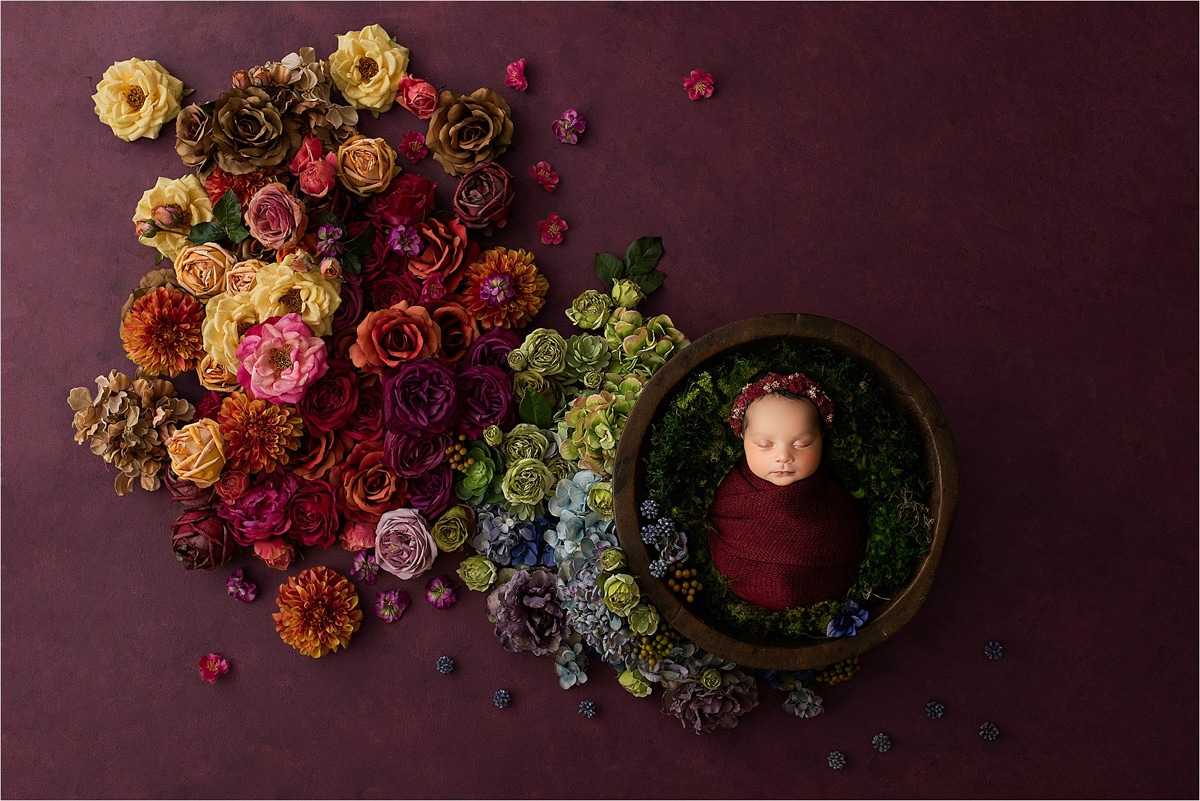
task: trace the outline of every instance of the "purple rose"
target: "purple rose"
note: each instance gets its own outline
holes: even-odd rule
[[[432,437],[420,438],[405,434],[399,434],[388,431],[384,440],[383,464],[393,470],[397,475],[407,478],[415,478],[431,470],[439,464],[447,460],[447,449],[453,444],[453,440],[449,434],[436,435]]]
[[[449,431],[458,421],[462,405],[454,371],[449,365],[432,358],[421,358],[406,362],[387,372],[383,380],[384,404],[384,420],[389,431],[424,437]]]
[[[323,480],[302,481],[291,497],[289,512],[291,520],[290,537],[306,546],[328,548],[336,543],[340,525],[335,494],[327,481]]]
[[[513,652],[529,651],[538,656],[554,654],[569,631],[561,605],[555,575],[543,568],[532,570],[520,569],[509,580],[492,591],[487,598],[488,617],[495,625],[495,632],[505,650]]]
[[[341,302],[334,314],[332,320],[332,329],[335,333],[348,329],[357,328],[365,314],[363,286],[361,276],[345,273],[342,278],[340,293]]]
[[[291,519],[288,514],[288,504],[297,487],[297,479],[279,469],[264,476],[256,482],[238,499],[218,508],[218,513],[229,525],[238,544],[250,547],[256,541],[284,535],[291,527]]]
[[[494,328],[479,337],[468,350],[464,360],[466,364],[471,366],[486,365],[491,365],[500,367],[506,371],[510,372],[507,359],[509,352],[519,347],[522,341],[520,337],[507,328]]]
[[[418,510],[410,508],[401,508],[385,512],[381,517],[376,528],[376,556],[380,567],[403,580],[411,579],[429,570],[432,566],[438,551],[426,521]]]
[[[449,508],[453,499],[453,471],[448,462],[444,461],[430,470],[417,476],[408,479],[411,505],[420,510],[431,519],[438,517]]]
[[[515,423],[512,380],[503,369],[490,365],[477,365],[463,370],[459,376],[459,392],[463,399],[463,410],[458,429],[473,439],[479,437],[485,428],[493,424],[507,430]]]

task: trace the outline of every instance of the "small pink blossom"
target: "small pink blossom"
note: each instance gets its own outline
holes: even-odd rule
[[[429,152],[424,135],[415,131],[408,131],[403,134],[400,148],[400,152],[404,154],[411,162],[416,163],[428,156]]]
[[[546,245],[561,244],[563,240],[563,232],[569,229],[568,222],[561,218],[555,213],[551,213],[546,220],[539,221],[538,226],[542,243]]]
[[[393,622],[401,617],[410,604],[410,597],[404,590],[393,590],[392,591],[376,592],[375,612],[378,617],[388,623]]]
[[[505,85],[520,91],[526,91],[528,87],[528,83],[525,76],[525,58],[522,58],[509,64],[506,69]]]
[[[683,79],[683,86],[687,90],[689,98],[693,101],[711,97],[715,87],[712,75],[700,70],[692,70],[688,78]]]
[[[203,680],[210,683],[215,683],[218,677],[229,672],[229,662],[218,653],[210,653],[198,659],[200,674]]]
[[[559,176],[552,168],[550,164],[544,161],[540,161],[530,169],[530,176],[536,181],[548,192],[553,192],[559,183]]]
[[[416,78],[410,75],[406,75],[399,81],[396,102],[422,120],[427,120],[432,116],[437,106],[439,98],[438,90],[427,81]]]
[[[553,131],[560,142],[566,144],[577,144],[580,136],[586,129],[586,119],[575,109],[568,109],[556,120],[552,124]]]
[[[456,601],[455,586],[453,581],[447,576],[441,576],[431,580],[426,586],[426,600],[438,609],[450,608]]]
[[[256,398],[278,403],[297,403],[308,386],[323,376],[327,369],[326,345],[296,313],[290,313],[253,326],[246,332],[234,353],[239,362],[238,382]]]
[[[236,569],[227,581],[227,593],[232,597],[244,603],[248,603],[255,600],[257,593],[257,588],[255,584],[244,580],[244,574],[242,569]]]

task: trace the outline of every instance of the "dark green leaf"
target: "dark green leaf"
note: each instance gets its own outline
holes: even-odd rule
[[[155,264],[156,266],[162,262],[166,258],[164,254],[156,250],[155,257]]]
[[[248,230],[240,224],[235,228],[230,228],[227,232],[229,239],[235,244],[242,242],[244,240],[250,235]]]
[[[344,254],[348,255],[364,255],[370,252],[375,242],[376,231],[373,225],[368,224],[366,228],[358,235],[346,242]]]
[[[598,278],[608,286],[612,286],[616,280],[625,276],[625,264],[612,253],[597,253],[595,257],[595,271]]]
[[[225,230],[223,226],[215,222],[204,222],[193,226],[187,238],[188,241],[194,244],[203,244],[220,240],[225,236]]]
[[[342,227],[340,220],[330,212],[323,210],[317,219],[318,228],[321,225],[332,224],[338,227]]]
[[[642,237],[630,244],[625,255],[625,262],[627,273],[630,277],[648,274],[655,268],[663,253],[661,237]]]
[[[355,254],[344,254],[340,260],[340,262],[343,272],[357,275],[361,273],[361,262],[359,257]]]
[[[662,284],[665,278],[665,274],[656,270],[647,274],[634,276],[631,278],[647,296],[659,288]]]
[[[522,421],[535,425],[542,429],[548,429],[552,422],[552,410],[547,400],[537,391],[529,390],[521,401],[519,407],[519,415]]]
[[[214,217],[225,229],[230,231],[242,226],[242,220],[241,207],[233,190],[229,188],[213,209]]]

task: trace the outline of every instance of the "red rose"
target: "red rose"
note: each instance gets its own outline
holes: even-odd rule
[[[335,544],[340,526],[340,520],[337,512],[334,491],[326,481],[320,480],[302,482],[291,498],[289,510],[292,520],[289,536],[306,546],[327,548]]]
[[[384,403],[382,387],[377,374],[368,374],[360,378],[359,387],[359,401],[353,418],[346,432],[353,440],[373,440],[382,441],[385,428],[384,413]]]
[[[407,302],[411,305],[421,305],[422,284],[420,280],[406,270],[400,274],[388,273],[382,274],[370,282],[369,291],[371,309],[376,310],[389,308],[401,302]]]
[[[454,302],[441,302],[429,308],[431,318],[441,331],[441,347],[437,355],[449,362],[459,362],[479,335],[478,322],[464,306]]]
[[[448,292],[453,292],[465,267],[474,260],[478,247],[468,240],[466,225],[456,218],[438,215],[415,225],[415,229],[422,239],[424,247],[420,255],[408,259],[408,268],[411,273],[425,281],[436,275]]]
[[[304,140],[298,152],[289,165],[289,170],[298,177],[300,190],[311,197],[323,198],[336,186],[337,169],[337,160],[336,153],[329,153],[322,155],[322,143],[318,137],[309,135]]]
[[[401,302],[387,309],[370,312],[359,325],[357,342],[350,348],[350,356],[355,366],[364,371],[379,374],[385,369],[416,358],[429,356],[440,348],[440,331],[424,307]]]
[[[364,440],[356,445],[343,463],[336,465],[330,473],[330,483],[336,490],[339,507],[346,518],[356,522],[375,525],[384,512],[404,505],[408,499],[408,486],[406,481],[383,464],[383,442]]]
[[[377,231],[402,225],[410,225],[424,220],[435,211],[434,184],[426,178],[410,173],[405,173],[391,183],[386,191],[371,198],[363,215],[376,224]],[[376,234],[386,241],[386,235]]]
[[[227,503],[235,501],[241,498],[249,488],[251,483],[251,476],[247,473],[226,468],[219,477],[214,487],[217,494]]]
[[[223,520],[217,516],[212,508],[188,508],[171,524],[172,548],[179,560],[190,570],[202,569],[211,571],[228,563],[236,547],[234,539]]]
[[[323,376],[307,388],[304,395],[297,405],[297,410],[304,421],[305,431],[332,431],[345,425],[353,415],[358,400],[357,379],[352,364],[341,360],[332,359],[327,362],[328,368]]]
[[[195,419],[216,419],[217,413],[224,397],[224,394],[213,391],[207,391],[202,397],[196,408]]]
[[[478,164],[463,175],[455,191],[453,199],[453,211],[468,228],[483,230],[485,234],[490,234],[492,228],[503,228],[506,224],[506,216],[515,196],[515,189],[512,184],[512,175],[496,162]]]
[[[425,120],[429,119],[437,107],[439,94],[436,88],[429,82],[407,75],[399,81],[396,102],[420,119]]]

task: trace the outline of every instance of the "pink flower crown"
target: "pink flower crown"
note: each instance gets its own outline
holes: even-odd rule
[[[832,402],[819,385],[800,372],[786,376],[770,373],[762,378],[745,386],[734,402],[728,418],[728,422],[738,437],[743,437],[743,424],[746,411],[749,405],[756,400],[770,394],[786,391],[811,401],[817,408],[823,429],[828,430],[832,427],[834,418],[834,408]]]

